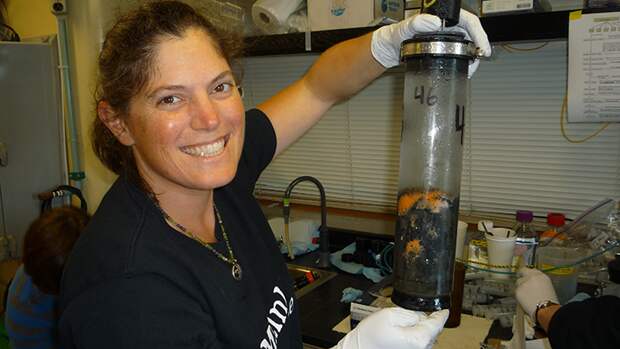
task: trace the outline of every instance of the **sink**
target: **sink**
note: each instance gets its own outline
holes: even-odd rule
[[[294,283],[295,294],[297,298],[299,298],[333,278],[337,275],[337,273],[329,271],[314,268],[295,265],[291,264],[287,264],[288,272]]]

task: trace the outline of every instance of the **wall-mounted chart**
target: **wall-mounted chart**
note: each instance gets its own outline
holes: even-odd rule
[[[589,14],[582,14],[581,10],[571,13],[569,26],[568,91],[568,122],[620,122],[620,12],[613,12]]]

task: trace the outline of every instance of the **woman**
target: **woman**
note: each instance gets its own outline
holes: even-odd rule
[[[75,242],[88,222],[88,216],[84,211],[73,207],[58,207],[45,212],[31,224],[24,238],[23,265],[18,268],[9,288],[6,302],[5,325],[12,349],[31,348],[56,348],[57,308],[57,298],[59,291],[62,272],[65,262]]]
[[[292,285],[270,228],[252,193],[257,178],[270,161],[307,131],[335,103],[353,94],[380,75],[387,66],[398,64],[399,43],[417,30],[438,30],[439,19],[428,15],[340,44],[324,53],[303,78],[245,114],[231,67],[234,50],[228,41],[191,7],[175,1],[153,2],[120,19],[107,35],[99,60],[100,84],[93,144],[102,162],[120,176],[104,198],[83,238],[77,244],[63,278],[60,327],[61,342],[65,348],[113,347],[118,348],[166,347],[301,348],[301,334]],[[416,342],[421,348],[430,344],[444,324],[445,311],[431,316],[399,310],[379,314],[341,344],[345,348],[356,348],[356,340],[374,341],[373,331],[394,329],[405,322],[412,334],[392,333],[399,343]],[[491,48],[476,16],[465,14],[464,24],[488,54]]]
[[[620,298],[610,295],[578,301],[560,305],[553,284],[547,275],[537,269],[521,268],[519,272],[515,294],[519,304],[535,323],[540,328],[546,333],[553,349],[577,349],[586,348],[609,349],[620,347],[620,308]]]

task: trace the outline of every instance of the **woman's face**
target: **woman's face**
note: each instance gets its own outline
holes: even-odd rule
[[[160,42],[155,51],[155,74],[144,90],[131,100],[126,126],[129,142],[132,147],[140,173],[157,195],[181,189],[208,190],[226,185],[234,178],[242,149],[244,136],[244,108],[228,63],[217,51],[206,33],[198,29],[188,29],[181,38],[167,38]]]

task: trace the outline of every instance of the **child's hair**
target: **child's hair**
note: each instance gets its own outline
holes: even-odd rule
[[[23,257],[24,269],[38,288],[45,293],[55,295],[59,293],[60,282],[63,268],[73,246],[88,222],[90,216],[84,211],[74,207],[57,207],[45,212],[31,224],[24,238]]]

